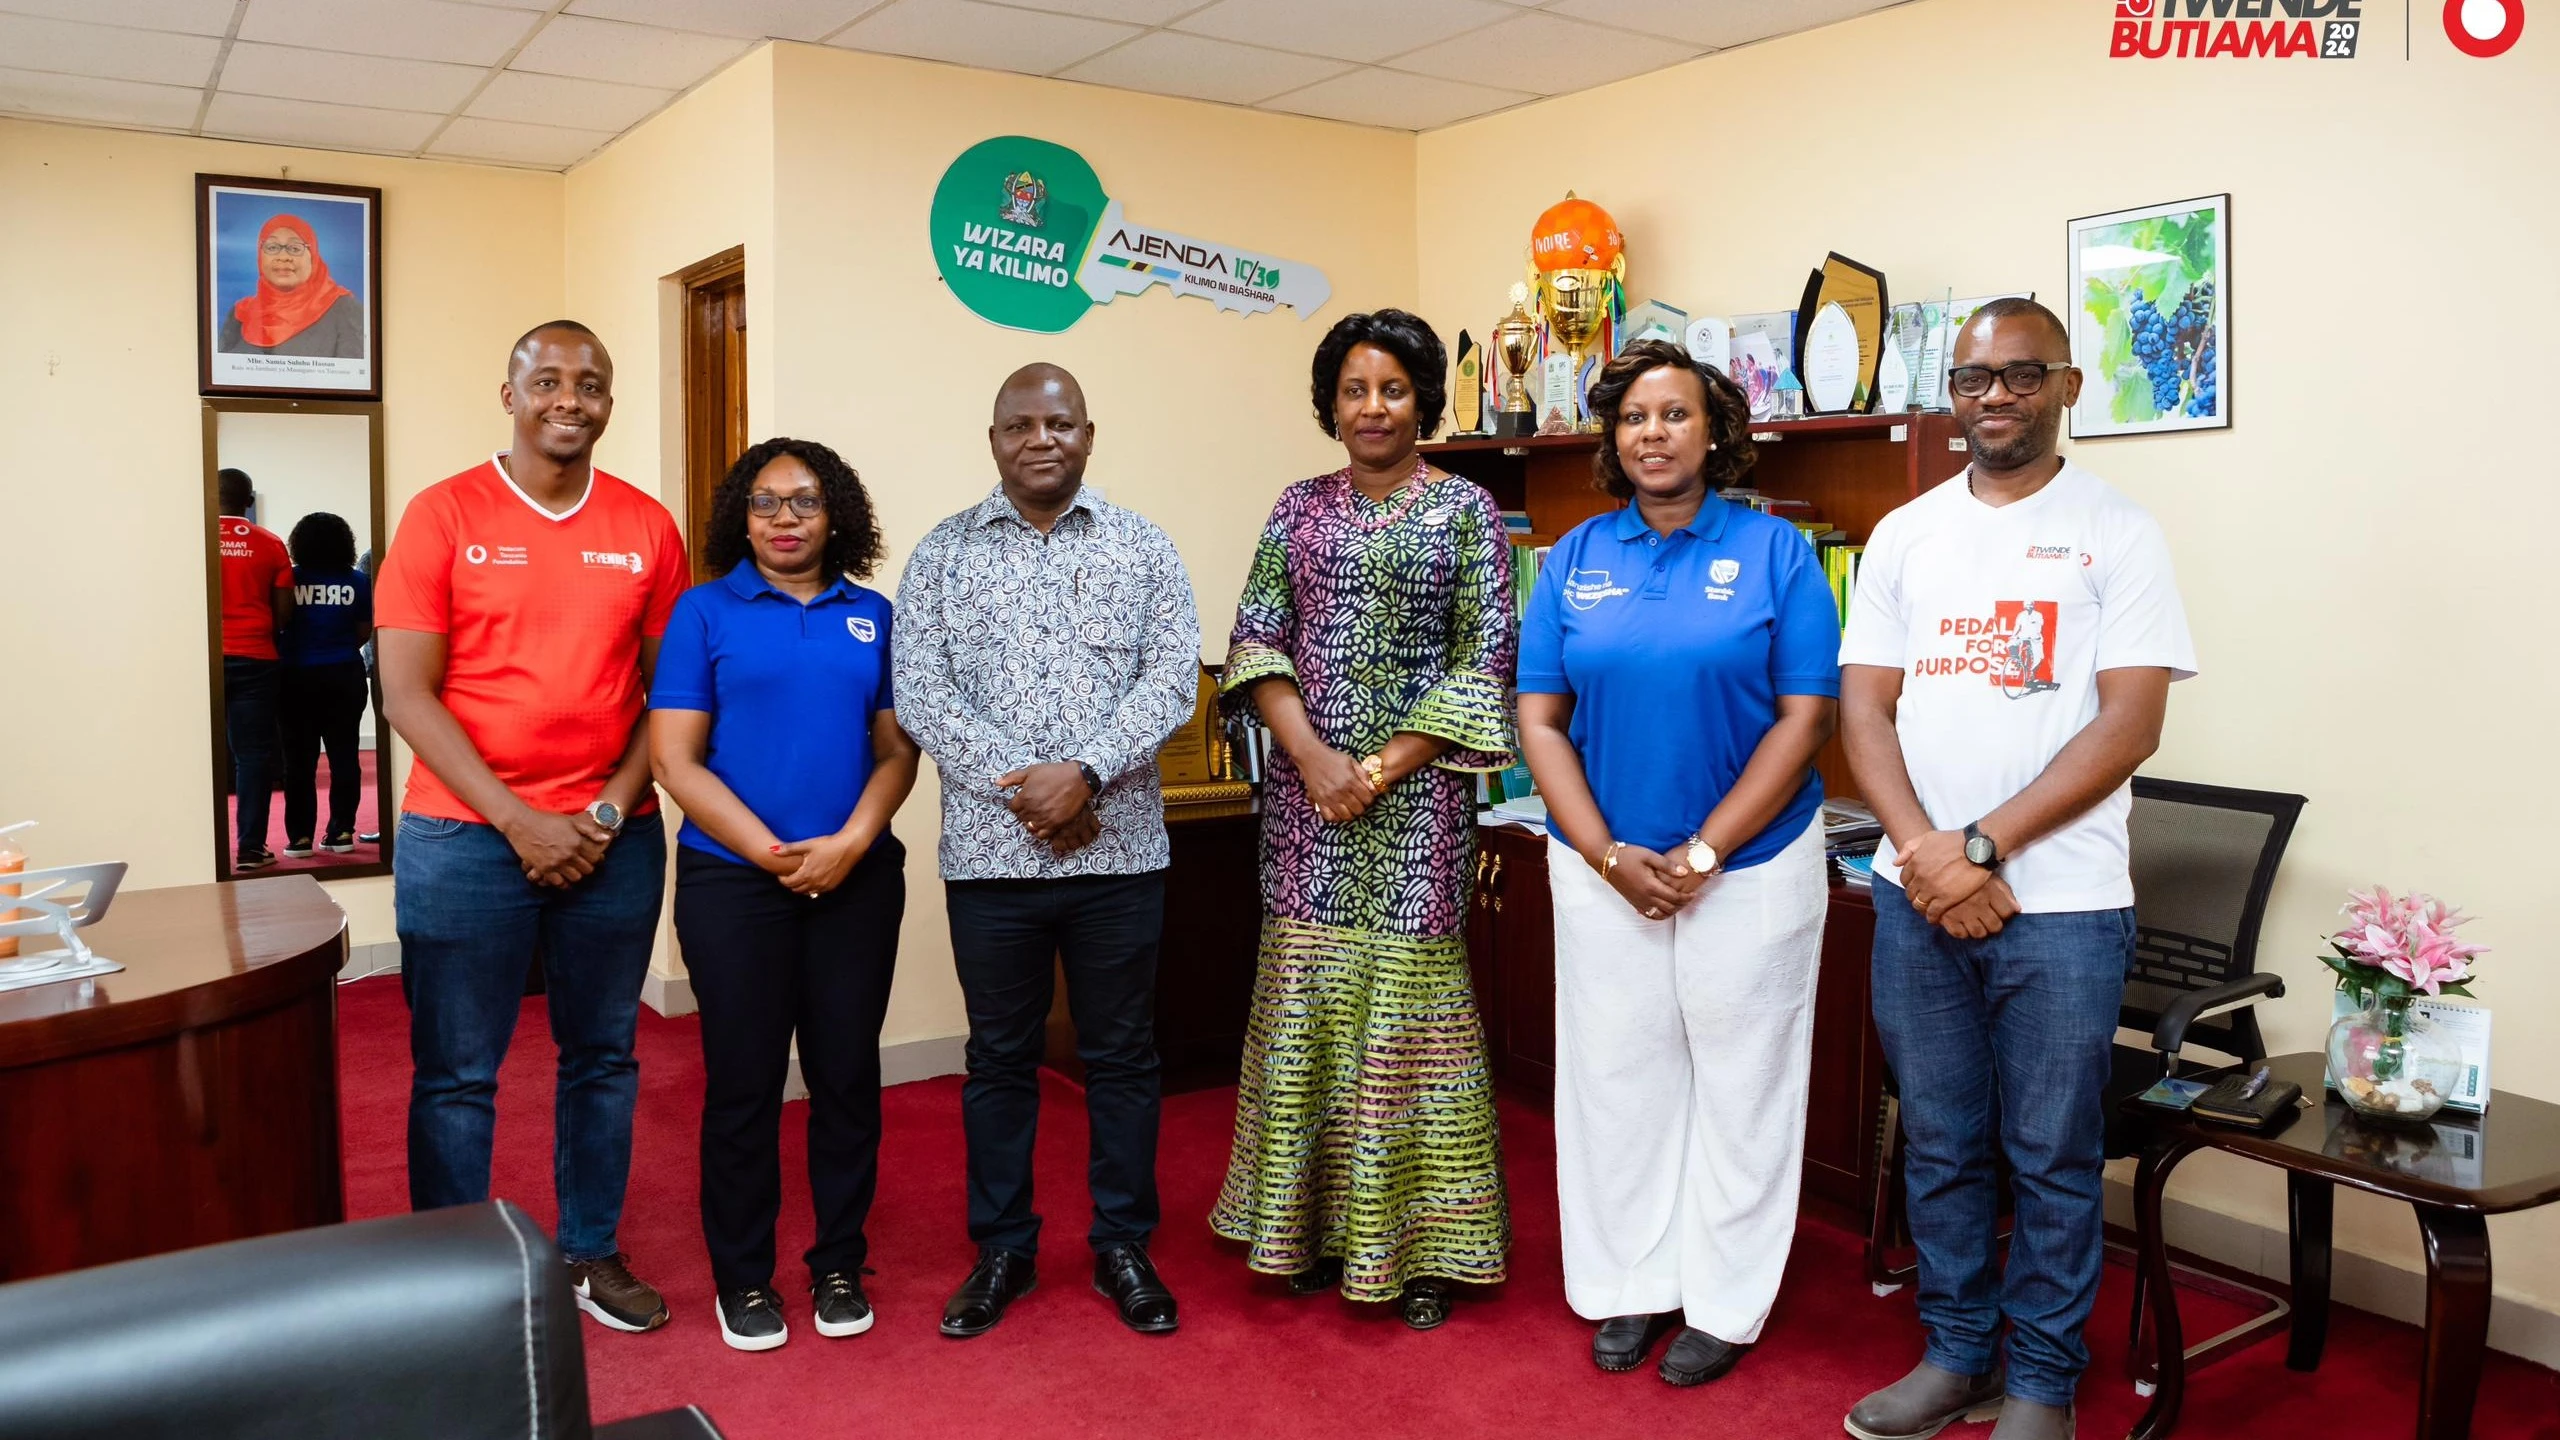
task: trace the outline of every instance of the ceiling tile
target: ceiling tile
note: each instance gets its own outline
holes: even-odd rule
[[[224,93],[217,94],[208,108],[203,128],[206,135],[333,148],[402,153],[416,150],[441,121],[435,115]]]
[[[1711,48],[1724,48],[1811,28],[1902,3],[1898,0],[1693,0],[1553,0],[1548,8],[1559,14],[1675,38]]]
[[[0,114],[170,129],[191,129],[202,98],[202,88],[184,88],[98,78],[0,69]]]
[[[1514,16],[1518,11],[1490,0],[1401,0],[1387,5],[1374,0],[1292,0],[1285,13],[1265,0],[1224,0],[1178,21],[1174,28],[1251,44],[1274,45],[1357,61],[1377,61]]]
[[[219,36],[228,33],[235,0],[0,0],[0,11],[160,31]]]
[[[536,18],[522,11],[441,0],[251,0],[239,33],[242,40],[375,55],[486,66],[501,60],[532,31]]]
[[[614,133],[468,118],[454,120],[424,152],[439,157],[497,161],[564,169],[613,139]]]
[[[1361,69],[1264,102],[1263,107],[1351,122],[1407,130],[1430,129],[1536,98],[1531,94],[1375,69]]]
[[[990,5],[971,0],[896,0],[833,38],[829,43],[843,47],[924,58],[977,67],[1046,75],[1074,64],[1142,31],[1129,25]]]
[[[509,68],[676,89],[687,88],[751,47],[748,40],[572,16],[554,16],[524,47]]]
[[[212,37],[126,29],[0,13],[0,55],[14,68],[200,88],[209,79],[221,42]]]
[[[1696,45],[1628,34],[1537,12],[1526,12],[1493,25],[1395,58],[1394,66],[1444,78],[1552,95],[1588,88],[1688,59],[1700,52]]]
[[[1062,78],[1141,91],[1247,105],[1350,69],[1344,62],[1285,53],[1195,36],[1157,30],[1058,74]]]
[[[1024,8],[1153,26],[1163,24],[1200,5],[1203,0],[1006,0]]]
[[[498,74],[466,109],[465,115],[491,121],[522,122],[555,127],[620,131],[657,112],[678,92],[509,70]]]
[[[240,41],[233,45],[223,65],[220,91],[445,114],[461,104],[488,73],[483,67],[346,54]]]
[[[701,0],[572,0],[568,14],[754,39],[771,38],[818,41],[879,4],[879,0]]]

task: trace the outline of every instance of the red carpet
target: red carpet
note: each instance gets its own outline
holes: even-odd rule
[[[1166,1218],[1153,1251],[1184,1307],[1178,1335],[1150,1339],[1122,1330],[1090,1287],[1082,1180],[1084,1129],[1077,1091],[1054,1081],[1043,1117],[1039,1182],[1047,1226],[1041,1285],[988,1337],[957,1343],[935,1333],[942,1302],[967,1268],[956,1078],[897,1087],[887,1094],[882,1186],[870,1227],[878,1328],[861,1338],[829,1342],[809,1329],[798,1254],[809,1242],[798,1103],[785,1109],[786,1196],[777,1282],[790,1302],[794,1336],[781,1350],[749,1356],[719,1342],[698,1227],[695,1141],[700,1079],[696,1026],[642,1011],[642,1093],[623,1242],[641,1273],[667,1291],[673,1324],[647,1337],[585,1329],[593,1404],[600,1420],[696,1402],[735,1440],[826,1440],[830,1437],[1167,1437],[1178,1440],[1431,1434],[1452,1437],[1836,1437],[1847,1406],[1915,1361],[1919,1340],[1909,1292],[1873,1299],[1863,1279],[1858,1238],[1815,1221],[1801,1226],[1785,1291],[1761,1344],[1732,1375],[1699,1390],[1676,1391],[1646,1371],[1604,1376],[1587,1361],[1588,1329],[1562,1303],[1550,1128],[1542,1114],[1513,1106],[1504,1112],[1517,1234],[1511,1283],[1428,1336],[1408,1333],[1386,1308],[1290,1298],[1278,1280],[1251,1276],[1203,1224],[1226,1159],[1233,1098],[1226,1090],[1171,1097],[1165,1107],[1160,1169]],[[2193,1377],[2182,1437],[2406,1436],[2414,1426],[2417,1331],[2340,1307],[2317,1375],[2286,1371],[2277,1339]],[[395,979],[379,977],[341,990],[349,1212],[358,1218],[405,1206],[406,1018]],[[549,1044],[540,998],[529,999],[503,1079],[496,1190],[550,1223]],[[2560,1440],[2560,1374],[2492,1354],[2474,1436]],[[2091,1340],[2097,1363],[2082,1390],[2081,1436],[2123,1436],[2143,1406],[2121,1378],[2127,1272],[2110,1265]],[[2192,1295],[2186,1312],[2192,1336],[2221,1330],[2237,1312]],[[1983,1426],[1950,1429],[1949,1440],[1986,1438]]]
[[[380,842],[358,843],[351,852],[339,853],[316,849],[311,856],[295,859],[281,854],[288,839],[284,826],[284,797],[280,787],[272,798],[267,844],[277,855],[277,863],[266,873],[318,872],[358,865],[381,865],[383,858]],[[382,815],[378,778],[379,752],[367,746],[358,750],[362,782],[355,829],[359,835],[380,833]],[[317,824],[326,828],[331,767],[324,753],[315,765],[315,793]],[[238,837],[236,795],[231,802],[234,824],[231,836]]]

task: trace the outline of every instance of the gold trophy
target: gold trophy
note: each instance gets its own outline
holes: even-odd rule
[[[1536,410],[1526,376],[1537,349],[1537,321],[1528,313],[1529,288],[1525,282],[1511,286],[1511,311],[1491,329],[1492,348],[1500,360],[1504,381],[1492,433],[1508,439],[1534,434],[1536,427]]]
[[[1567,392],[1545,396],[1542,403],[1551,407],[1560,400],[1571,408],[1571,429],[1593,434],[1603,429],[1597,419],[1581,413],[1580,379],[1590,348],[1604,337],[1616,315],[1619,288],[1625,273],[1624,242],[1613,218],[1602,207],[1569,194],[1539,217],[1533,230],[1530,253],[1539,307],[1551,335],[1570,352],[1570,375],[1548,377],[1548,388]]]

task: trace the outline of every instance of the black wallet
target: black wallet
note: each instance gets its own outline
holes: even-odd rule
[[[2275,1131],[2291,1121],[2297,1110],[2302,1088],[2293,1082],[2273,1079],[2254,1096],[2243,1096],[2253,1076],[2244,1073],[2228,1076],[2198,1096],[2190,1107],[2190,1113],[2204,1121],[2257,1131]]]

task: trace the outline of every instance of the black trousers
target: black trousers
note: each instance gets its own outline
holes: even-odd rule
[[[271,809],[279,764],[278,689],[282,666],[275,660],[225,655],[223,659],[225,710],[225,738],[232,760],[232,793],[235,800],[236,856],[243,858],[266,851]]]
[[[817,1241],[805,1256],[811,1275],[858,1270],[868,1254],[864,1225],[876,1191],[881,1120],[879,1034],[888,1004],[904,902],[904,849],[893,835],[883,835],[838,888],[814,900],[789,891],[767,873],[680,845],[673,919],[699,1009],[706,1072],[700,1150],[702,1224],[716,1288],[727,1290],[772,1283],[781,1188],[779,1145],[783,1089],[794,1031],[809,1097],[808,1167]]]
[[[1042,1220],[1033,1209],[1033,1159],[1039,1104],[1038,1071],[1053,994],[1054,962],[1063,966],[1085,1083],[1090,1134],[1089,1178],[1093,1215],[1089,1238],[1093,1247],[1148,1240],[1160,1217],[1155,1168],[1161,1090],[1153,1030],[1153,1002],[1164,907],[1164,871],[1136,875],[947,882],[946,891],[956,965],[970,1021],[962,1110],[967,1144],[969,1234],[975,1243],[1035,1254]]]
[[[362,790],[360,728],[371,691],[362,661],[312,666],[288,666],[283,669],[279,715],[284,756],[282,775],[285,838],[291,843],[354,833]],[[330,764],[329,815],[327,829],[315,832],[317,816],[316,769],[324,747]]]

